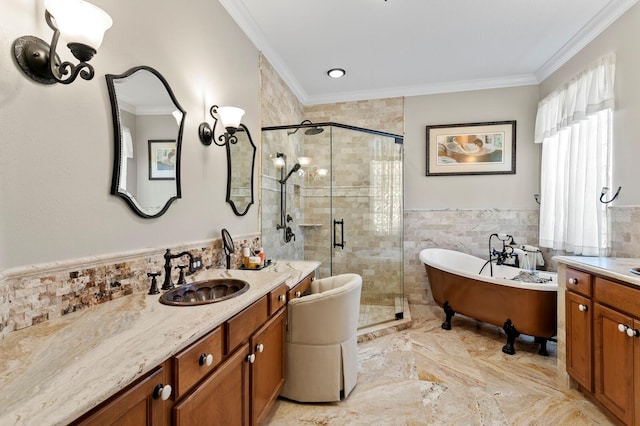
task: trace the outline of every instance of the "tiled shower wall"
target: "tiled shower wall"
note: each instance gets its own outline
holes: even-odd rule
[[[161,287],[164,277],[164,249],[150,249],[106,256],[67,260],[63,262],[17,268],[4,271],[0,275],[0,339],[11,332],[66,315],[75,311],[93,306],[135,293],[147,292],[151,284],[147,273],[163,272],[158,278],[158,286]],[[202,258],[204,269],[226,268],[226,261],[220,239],[200,242],[171,247],[172,254],[188,251],[194,256]],[[235,252],[232,256],[232,268],[239,268],[241,261],[240,247],[244,245],[260,246],[259,235],[234,237]],[[177,265],[188,264],[187,257],[172,260],[172,277],[175,284],[178,279]]]

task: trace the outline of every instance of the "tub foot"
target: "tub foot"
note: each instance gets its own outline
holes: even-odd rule
[[[546,338],[539,337],[535,337],[534,341],[539,344],[540,344],[540,348],[539,349],[538,354],[544,356],[549,356],[549,354],[547,350],[547,343],[548,339]]]
[[[514,344],[515,340],[520,334],[515,327],[510,319],[507,319],[503,325],[503,329],[507,336],[507,344],[502,348],[502,352],[510,355],[514,355],[515,351]]]
[[[455,315],[455,311],[450,306],[448,301],[445,301],[443,307],[446,317],[445,322],[442,323],[441,328],[447,330],[451,330],[451,320],[454,315]]]

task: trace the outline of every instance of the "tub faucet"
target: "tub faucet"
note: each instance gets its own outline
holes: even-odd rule
[[[186,251],[182,252],[178,254],[171,254],[170,249],[167,249],[164,255],[165,262],[164,269],[165,273],[164,280],[161,290],[169,290],[175,288],[174,284],[171,277],[171,271],[172,269],[171,260],[184,256],[189,256],[189,273],[196,272],[193,266],[194,262],[194,258],[192,254]]]

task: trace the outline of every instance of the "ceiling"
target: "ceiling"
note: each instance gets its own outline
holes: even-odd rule
[[[534,84],[540,83],[639,0],[268,0],[220,0],[221,3],[305,105],[402,96],[408,96]],[[337,80],[329,78],[326,73],[332,67],[345,68],[347,75]]]

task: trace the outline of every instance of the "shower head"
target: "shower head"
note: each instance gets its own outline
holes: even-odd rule
[[[313,127],[309,128],[305,131],[305,135],[315,135],[323,132],[325,130],[321,128],[317,127]],[[295,130],[287,132],[287,135],[291,135],[295,134],[299,129],[300,131],[300,127],[299,127],[295,129]],[[298,125],[309,124],[314,124],[309,120],[304,120]]]
[[[279,182],[282,184],[285,184],[289,178],[290,178],[293,173],[299,171],[301,168],[300,164],[298,163],[297,162],[289,172],[285,178],[280,180]]]
[[[314,128],[310,128],[305,131],[305,135],[316,135],[323,132],[324,130],[324,129],[317,127],[312,127]]]

